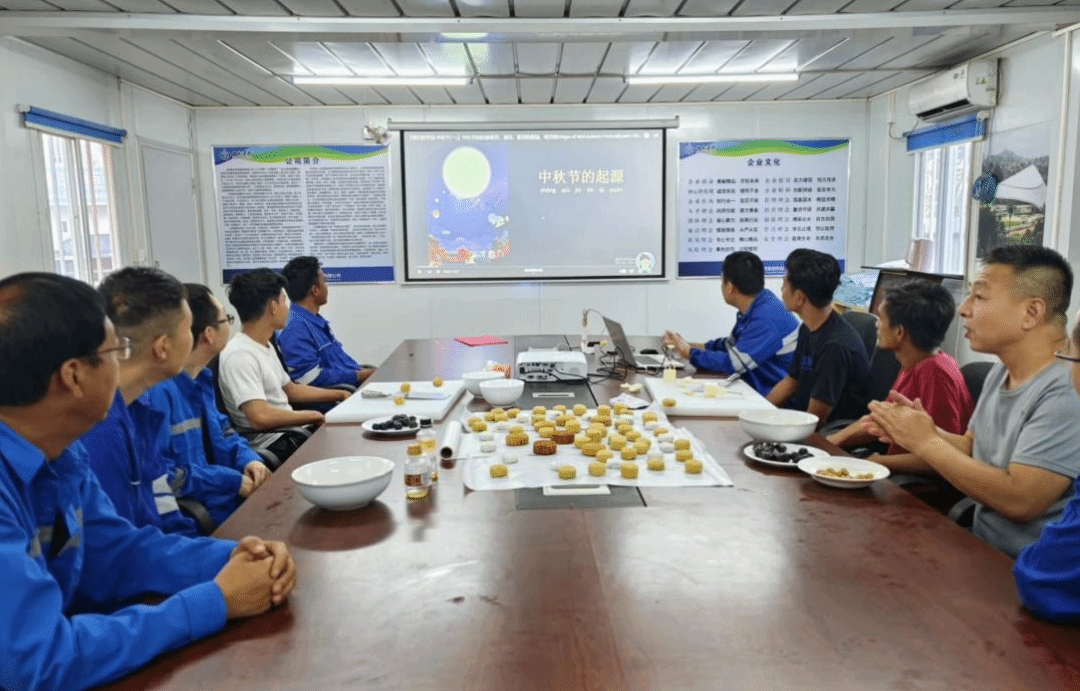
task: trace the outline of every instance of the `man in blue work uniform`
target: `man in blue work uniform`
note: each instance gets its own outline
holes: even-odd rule
[[[220,479],[214,484],[219,491],[208,491],[198,498],[219,525],[238,507],[242,500],[270,476],[270,471],[244,439],[232,429],[227,417],[217,409],[212,372],[207,367],[208,363],[223,350],[229,338],[231,318],[206,286],[186,283],[187,302],[191,311],[193,346],[182,373],[151,388],[143,395],[149,407],[165,415],[165,424],[159,428],[167,431],[168,437],[164,443],[174,464],[186,468],[198,467]]]
[[[192,348],[191,315],[183,285],[169,274],[151,267],[126,267],[107,276],[99,287],[107,306],[107,313],[120,335],[132,341],[131,357],[121,362],[119,387],[106,419],[91,429],[82,439],[90,454],[91,467],[119,514],[139,527],[152,524],[166,532],[193,536],[202,534],[196,522],[179,511],[178,496],[210,501],[222,494],[246,497],[254,487],[239,476],[223,477],[204,466],[186,466],[168,454],[169,428],[164,415],[149,406],[145,391],[156,384],[179,374]]]
[[[155,527],[136,528],[118,516],[88,466],[87,450],[77,439],[107,414],[119,379],[119,361],[128,351],[127,341],[118,337],[105,313],[102,297],[86,284],[51,273],[19,274],[0,281],[0,427],[0,631],[0,688],[11,690],[77,690],[101,685],[135,670],[158,655],[219,631],[228,619],[258,614],[285,601],[295,584],[295,565],[284,544],[248,537],[239,542],[165,535]],[[158,605],[116,606],[150,596],[166,596]]]
[[[328,289],[326,277],[316,256],[301,256],[290,260],[281,271],[288,283],[286,291],[292,303],[286,326],[277,333],[277,341],[285,360],[290,378],[297,383],[321,387],[330,387],[341,384],[357,385],[363,383],[374,372],[374,368],[361,365],[348,355],[333,333],[327,320],[319,314],[320,308],[328,303]]]
[[[721,290],[724,301],[738,310],[731,335],[703,343],[689,343],[678,333],[671,331],[665,333],[664,342],[698,369],[729,375],[737,374],[762,395],[768,394],[777,383],[787,375],[794,353],[798,335],[799,323],[772,292],[765,288],[763,263],[755,253],[741,251],[731,253],[725,258],[722,270]]]

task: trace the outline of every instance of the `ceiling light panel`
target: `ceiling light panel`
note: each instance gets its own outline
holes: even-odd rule
[[[594,74],[599,71],[601,63],[608,50],[609,43],[603,42],[571,42],[563,44],[559,69],[561,74]]]
[[[510,17],[509,0],[456,0],[456,5],[461,16],[464,17]]]
[[[641,67],[636,73],[641,75],[662,74],[675,74],[704,44],[700,41],[676,41],[660,43]]]
[[[516,71],[514,61],[513,48],[511,44],[505,43],[468,43],[466,48],[479,74],[484,75],[514,75]]]
[[[518,74],[544,75],[553,74],[557,71],[560,47],[559,43],[518,43],[516,46]]]
[[[460,43],[425,43],[418,46],[438,75],[472,75],[472,70],[468,53],[464,45]]]

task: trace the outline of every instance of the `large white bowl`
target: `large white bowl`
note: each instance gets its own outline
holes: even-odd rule
[[[793,442],[805,439],[814,432],[819,422],[817,416],[802,411],[779,409],[757,410],[744,411],[739,414],[739,420],[744,430],[755,440],[781,442]]]
[[[524,389],[524,381],[519,379],[492,379],[479,382],[480,392],[485,401],[494,406],[499,406],[512,404],[520,398]]]
[[[363,507],[372,502],[389,484],[394,466],[387,458],[367,456],[329,458],[302,466],[292,471],[292,478],[299,488],[301,495],[317,506],[330,510],[343,511]]]
[[[505,379],[506,375],[500,371],[493,371],[484,370],[462,374],[462,380],[464,381],[466,389],[472,394],[477,397],[481,396],[480,385],[482,381],[500,378]]]

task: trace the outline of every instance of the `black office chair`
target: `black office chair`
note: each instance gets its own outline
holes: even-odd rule
[[[982,391],[984,381],[989,371],[993,367],[993,362],[972,362],[961,367],[961,373],[964,379],[973,402],[977,403]]]
[[[860,337],[863,343],[868,360],[872,358],[876,349],[878,320],[876,316],[870,313],[853,310],[847,310],[841,316],[853,327]]]

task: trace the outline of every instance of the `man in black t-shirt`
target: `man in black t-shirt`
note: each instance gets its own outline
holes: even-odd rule
[[[869,399],[869,364],[864,345],[856,332],[832,307],[832,297],[841,277],[838,261],[830,255],[808,249],[797,249],[788,256],[782,292],[783,305],[802,320],[794,358],[787,376],[774,387],[767,397],[774,405],[808,411],[817,416],[822,424],[832,419],[854,419],[865,415]]]

